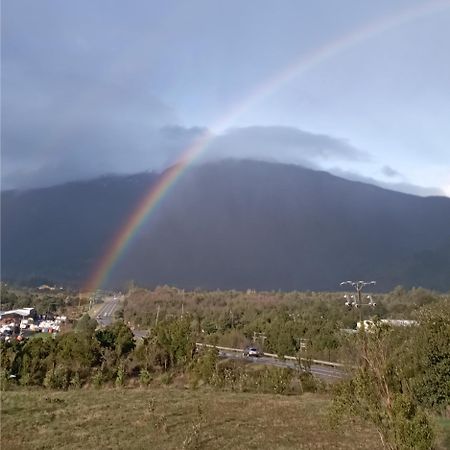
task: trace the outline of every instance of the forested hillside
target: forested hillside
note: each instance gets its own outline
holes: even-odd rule
[[[110,286],[120,287],[131,280],[148,287],[167,284],[185,288],[291,290],[335,290],[341,280],[361,278],[378,280],[377,289],[388,290],[398,285],[419,286],[445,291],[450,289],[450,199],[442,197],[423,198],[382,189],[371,185],[344,180],[324,172],[310,170],[297,166],[249,161],[227,160],[191,168],[172,188],[132,241],[109,280]],[[39,190],[2,192],[2,277],[24,280],[32,276],[41,276],[79,285],[87,278],[117,232],[121,229],[139,201],[159,179],[158,174],[140,174],[132,176],[110,176],[88,182],[73,183]]]

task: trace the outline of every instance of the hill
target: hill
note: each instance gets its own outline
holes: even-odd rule
[[[385,290],[400,284],[407,286],[417,285],[443,291],[450,290],[450,199],[442,197],[419,197],[391,191],[297,166],[253,161],[226,160],[192,167],[172,188],[138,233],[110,277],[111,285],[120,286],[129,279],[145,286],[167,284],[188,288],[220,288],[272,290],[335,290],[341,280],[361,278],[377,280],[379,288]],[[164,174],[144,173],[130,176],[110,176],[90,181],[26,191],[2,192],[2,277],[23,280],[32,277],[47,277],[63,282],[80,283],[88,277],[96,262],[142,197]]]

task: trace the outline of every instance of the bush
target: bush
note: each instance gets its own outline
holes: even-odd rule
[[[94,387],[99,388],[103,385],[104,381],[104,377],[102,372],[100,369],[96,368],[95,368],[91,376],[91,381]]]
[[[201,351],[194,361],[191,367],[191,372],[192,380],[195,387],[200,380],[205,382],[210,383],[216,371],[216,367],[218,360],[218,350],[215,348],[207,348]]]
[[[52,389],[61,389],[65,390],[68,388],[69,384],[70,377],[70,373],[67,368],[59,365],[59,366],[49,368],[47,372],[43,381],[44,387]]]
[[[152,379],[152,375],[150,373],[147,369],[141,369],[139,373],[139,383],[141,387],[147,386],[151,383]]]
[[[307,372],[301,372],[298,377],[298,384],[299,382],[301,392],[316,392],[321,390],[325,390],[324,383],[316,378],[311,373],[306,371]]]
[[[16,383],[15,382],[15,378],[11,378],[7,371],[3,369],[0,369],[0,390],[3,391],[10,389],[11,385]]]
[[[77,372],[75,373],[74,373],[70,380],[70,385],[71,387],[76,389],[80,388],[82,384],[79,373]]]
[[[267,366],[263,367],[255,367],[241,361],[233,360],[225,360],[216,364],[216,369],[209,379],[209,383],[220,388],[227,388],[235,391],[244,392],[272,393],[281,394],[286,394],[292,391],[292,383],[294,372],[292,369]]]
[[[168,385],[172,383],[173,382],[174,374],[171,372],[166,372],[162,374],[161,378],[161,382],[166,385]]]
[[[124,365],[122,362],[117,369],[115,383],[116,387],[120,387],[124,386],[126,377],[126,373],[125,370]]]

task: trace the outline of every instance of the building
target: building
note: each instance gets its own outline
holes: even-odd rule
[[[389,326],[394,327],[406,327],[418,325],[418,322],[413,320],[409,320],[397,319],[399,320],[391,319],[383,319],[379,320],[380,324]],[[375,322],[371,320],[364,320],[364,327],[366,330],[370,330],[371,328],[375,326]],[[357,329],[360,329],[362,326],[362,322],[358,322],[357,325]]]
[[[36,312],[35,308],[22,308],[14,310],[6,311],[0,313],[0,326],[4,325],[13,324],[19,326],[22,320],[33,319],[33,320],[38,318],[37,312]]]

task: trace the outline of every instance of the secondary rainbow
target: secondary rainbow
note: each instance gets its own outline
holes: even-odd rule
[[[256,103],[261,101],[287,82],[324,62],[330,58],[354,46],[363,41],[405,24],[421,17],[443,11],[450,7],[450,1],[439,1],[435,2],[427,2],[415,7],[403,10],[398,13],[370,23],[338,38],[310,52],[286,67],[275,76],[261,83],[241,102],[232,108],[211,128],[215,133],[208,130],[195,140],[163,175],[157,183],[144,196],[132,213],[126,220],[99,260],[88,281],[82,291],[93,291],[103,286],[114,267],[148,216],[153,212],[169,190],[183,174],[208,147],[218,132],[222,131],[231,126],[237,117]]]

